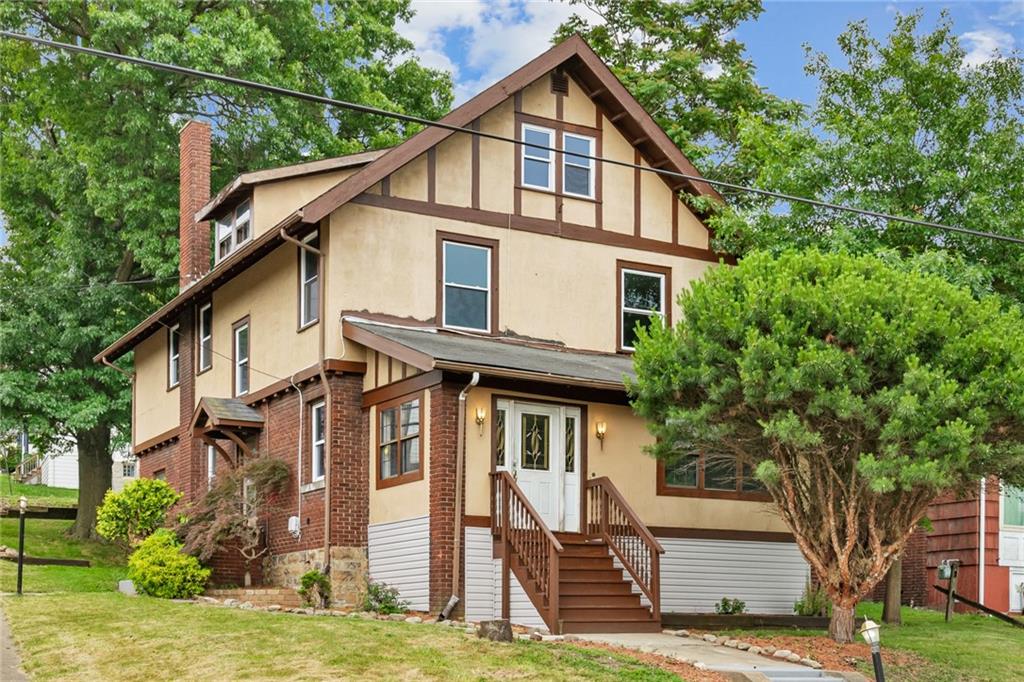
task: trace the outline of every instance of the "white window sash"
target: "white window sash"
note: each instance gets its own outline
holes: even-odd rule
[[[490,332],[492,325],[491,313],[492,257],[492,249],[488,247],[453,241],[445,241],[442,245],[442,266],[443,270],[442,277],[443,286],[442,299],[442,327],[478,332],[483,331]],[[449,244],[453,244],[463,247],[480,250],[486,252],[486,269],[487,283],[485,287],[449,282],[447,276],[447,251],[444,247]],[[447,298],[447,291],[448,287],[458,288],[467,290],[484,292],[486,296],[486,329],[446,324]]]
[[[300,249],[301,284],[300,299],[300,314],[301,326],[305,326],[311,324],[319,320],[319,310],[310,311],[310,316],[307,318],[305,313],[308,301],[312,292],[312,288],[318,286],[319,276],[319,257],[314,258],[317,265],[315,274],[310,275],[307,266],[309,253],[303,249]],[[315,231],[303,240],[303,243],[311,243],[318,235]]]
[[[570,160],[571,152],[566,151],[567,147],[565,143],[565,138],[572,138],[586,141],[588,145],[586,154],[594,156],[595,139],[587,136],[570,133],[563,133],[563,146],[562,190],[565,195],[592,199],[595,194],[595,182],[594,163],[593,159],[584,159],[582,163]],[[584,194],[575,193],[567,190],[566,175],[566,168],[569,166],[586,169],[588,172],[588,192]]]
[[[242,354],[242,350],[240,346],[240,338],[241,332],[248,331],[250,325],[247,324],[237,327],[234,331],[235,363],[235,381],[236,395],[243,395],[249,392],[248,380],[243,391],[241,388],[241,380],[243,373],[248,374],[249,352],[249,345],[250,341],[247,337],[244,357]]]
[[[625,340],[627,331],[624,318],[625,313],[638,314],[648,317],[657,316],[664,319],[665,313],[665,275],[658,273],[625,268],[621,270],[620,295],[620,337],[619,341],[623,349],[634,350],[633,346],[626,344]],[[660,310],[654,311],[629,307],[625,305],[626,293],[626,274],[635,274],[648,277],[658,278],[660,294],[659,300]]]
[[[171,387],[176,386],[180,383],[180,348],[179,325],[174,325],[169,329],[168,340],[168,361],[169,383]]]
[[[199,321],[199,369],[202,371],[212,367],[212,314],[209,326],[204,323],[206,311],[212,311],[212,304],[205,304],[200,308],[198,317]]]
[[[520,183],[524,186],[550,191],[554,191],[554,166],[556,152],[547,150],[549,156],[545,158],[529,154],[529,146],[526,142],[526,131],[530,131],[544,133],[548,138],[548,142],[542,146],[550,148],[554,148],[555,130],[526,123],[522,123],[522,158]],[[536,185],[526,181],[526,159],[528,159],[547,164],[547,185]]]
[[[317,433],[320,424],[321,416],[325,408],[325,402],[320,402],[313,405],[311,411],[311,440],[312,446],[311,481],[317,481],[322,480],[325,475],[324,468],[319,459],[318,454],[318,450],[323,450],[325,453],[326,435],[324,432]]]
[[[208,489],[212,489],[216,475],[216,448],[212,445],[207,445],[207,475]]]

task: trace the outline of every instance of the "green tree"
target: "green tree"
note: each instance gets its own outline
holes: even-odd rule
[[[0,202],[9,241],[0,254],[0,427],[27,425],[37,446],[75,442],[79,450],[80,494],[76,533],[87,536],[95,525],[95,511],[110,483],[111,448],[129,433],[130,392],[127,377],[94,364],[90,358],[174,293],[177,258],[177,132],[184,120],[202,116],[214,124],[213,181],[218,187],[240,171],[395,144],[414,130],[394,122],[86,56],[41,49],[22,42],[4,39],[0,45],[0,163],[3,169]],[[55,0],[0,4],[0,24],[6,29],[367,103],[428,117],[439,117],[451,103],[449,76],[423,67],[410,55],[411,45],[395,32],[395,23],[410,16],[408,0],[295,0],[288,2],[205,2],[198,0],[137,0],[133,2]]]
[[[735,29],[743,22],[756,19],[762,11],[761,0],[692,0],[688,2],[664,2],[660,0],[572,0],[581,10],[556,30],[555,41],[577,33],[584,37],[630,91],[688,157],[709,178],[739,182],[750,179],[755,169],[747,166],[741,152],[740,122],[745,114],[773,124],[797,120],[799,104],[779,99],[755,83],[753,63],[744,55],[744,45],[733,37]],[[590,23],[593,17],[599,17],[602,23]]]
[[[930,31],[925,30],[919,13],[896,16],[894,29],[883,42],[872,37],[865,21],[852,23],[838,40],[844,63],[834,63],[827,55],[808,49],[807,74],[819,80],[819,96],[813,109],[795,125],[781,125],[744,115],[739,134],[743,166],[758,169],[754,183],[764,188],[965,228],[1024,237],[1024,60],[1016,53],[979,64],[969,64],[947,15]],[[1024,247],[981,238],[947,233],[796,204],[756,202],[720,216],[715,225],[720,245],[740,254],[752,249],[784,250],[795,245],[869,253],[885,248],[905,257],[941,250],[948,254],[950,271],[969,267],[982,270],[994,290],[1024,301]]]
[[[1009,482],[1024,480],[1024,320],[1017,307],[1005,312],[997,295],[979,299],[939,277],[890,267],[875,257],[810,251],[773,256],[759,252],[742,259],[737,267],[718,267],[680,296],[681,320],[673,329],[657,325],[641,335],[634,358],[637,379],[630,383],[634,409],[648,420],[656,442],[649,451],[673,467],[693,466],[698,452],[712,463],[740,463],[767,487],[777,510],[834,605],[829,633],[840,642],[853,640],[853,606],[881,580],[938,493],[970,489],[984,475],[996,475]]]

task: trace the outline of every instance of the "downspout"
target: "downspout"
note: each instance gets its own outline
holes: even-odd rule
[[[285,228],[281,226],[279,233],[283,240],[293,243],[301,249],[314,254],[318,257],[318,282],[320,291],[319,310],[319,329],[318,351],[319,377],[324,390],[325,415],[324,498],[324,574],[330,574],[331,518],[332,501],[331,497],[332,427],[333,399],[331,387],[327,379],[325,354],[326,338],[326,282],[327,278],[325,254],[323,250],[315,248],[288,235]],[[304,405],[300,403],[300,411],[304,411]],[[321,239],[321,245],[326,240]]]
[[[478,384],[480,377],[479,372],[474,371],[469,383],[463,388],[458,397],[457,430],[456,455],[454,541],[452,583],[452,594],[441,614],[441,619],[447,619],[459,602],[459,588],[461,576],[461,560],[462,508],[462,484],[465,454],[465,423],[466,399],[470,391]]]
[[[985,548],[986,520],[986,480],[982,478],[980,484],[979,507],[979,557],[978,580],[978,603],[985,604],[985,569],[986,565]]]
[[[299,400],[299,425],[297,453],[297,510],[298,528],[296,532],[292,533],[293,537],[297,540],[301,539],[302,519],[302,475],[303,471],[302,462],[302,450],[304,427],[304,399],[301,387],[294,382],[294,375],[289,377],[289,382],[298,394]]]
[[[132,372],[123,369],[110,362],[105,355],[101,359],[102,364],[115,370],[127,377],[131,382],[131,392],[132,408],[130,430],[130,449],[135,447],[136,421],[135,417],[136,399],[136,374]]]

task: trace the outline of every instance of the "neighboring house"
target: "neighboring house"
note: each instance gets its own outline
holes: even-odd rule
[[[263,581],[294,586],[302,572],[328,564],[336,598],[353,602],[369,578],[396,586],[413,608],[438,612],[456,593],[468,619],[494,618],[507,610],[515,622],[545,624],[554,631],[657,630],[661,612],[709,612],[722,597],[741,598],[751,613],[790,613],[809,573],[797,547],[748,470],[690,460],[659,465],[642,450],[652,437],[629,405],[622,379],[630,374],[635,325],[656,314],[675,320],[677,294],[724,257],[710,249],[710,231],[677,194],[717,196],[710,186],[584,159],[581,152],[697,176],[691,164],[582,40],[571,37],[448,114],[444,122],[565,150],[565,154],[430,127],[395,148],[243,174],[209,199],[209,126],[192,121],[181,130],[181,293],[96,357],[110,360],[135,352],[134,448],[143,476],[164,478],[190,500],[202,495],[219,470],[254,452],[280,458],[291,465],[295,483],[267,524]],[[214,579],[238,583],[238,567],[221,558]],[[504,583],[503,554],[513,577]]]
[[[79,485],[79,468],[77,446],[73,445],[65,451],[41,453],[29,442],[28,434],[23,431],[19,434],[18,441],[21,452],[21,458],[14,474],[23,482],[31,484],[40,484],[55,487],[78,489]],[[138,478],[138,468],[136,459],[125,448],[112,453],[112,481],[111,488],[115,491],[120,491],[128,481]]]

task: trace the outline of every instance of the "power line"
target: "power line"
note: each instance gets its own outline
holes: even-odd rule
[[[91,284],[78,286],[70,285],[63,285],[54,283],[44,284],[13,284],[12,288],[23,290],[50,290],[73,291],[82,291],[121,286],[136,285],[143,285],[152,284],[174,280],[179,280],[179,275],[165,277],[135,280],[104,282],[99,282]]]
[[[177,74],[215,81],[316,103],[417,124],[548,151],[558,154],[568,153],[561,149],[530,143],[496,134],[428,119],[419,116],[395,112],[367,105],[340,100],[281,87],[127,55],[55,41],[8,31],[0,31],[1,36],[67,51],[86,54],[138,65]],[[873,210],[859,208],[693,175],[588,154],[571,152],[572,156],[655,174],[754,194],[788,202],[805,204],[821,208],[938,230],[1020,244],[1024,244],[1024,239],[1011,236],[904,217]]]

